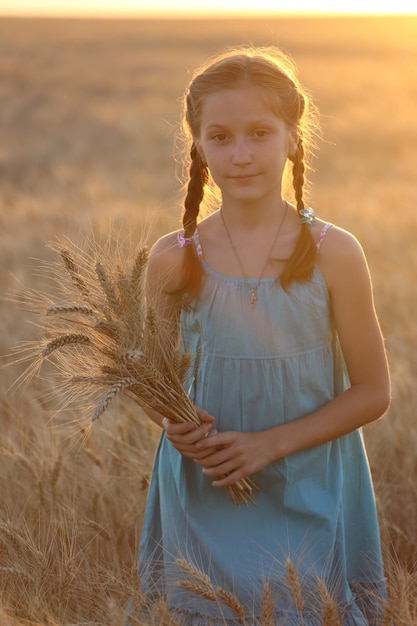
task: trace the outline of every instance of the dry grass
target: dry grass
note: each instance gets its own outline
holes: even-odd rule
[[[321,110],[324,138],[314,174],[311,202],[320,216],[352,231],[362,241],[373,273],[377,306],[387,343],[393,379],[393,405],[387,418],[365,429],[383,536],[390,593],[384,624],[409,625],[417,622],[417,485],[417,445],[415,375],[417,368],[414,279],[417,270],[415,157],[417,150],[415,115],[417,60],[417,18],[364,19],[265,20],[241,22],[108,22],[0,21],[0,124],[2,139],[0,150],[1,291],[22,283],[50,291],[49,276],[33,274],[31,258],[51,259],[45,243],[58,235],[77,240],[81,231],[106,236],[110,227],[137,242],[145,229],[155,237],[179,223],[178,185],[172,155],[180,98],[190,70],[224,45],[240,43],[278,44],[295,56],[303,83],[312,91]],[[51,412],[59,399],[42,378],[12,397],[5,391],[23,369],[2,369],[0,470],[2,478],[0,513],[0,622],[5,625],[123,625],[123,604],[129,595],[139,607],[135,560],[147,482],[157,431],[138,416],[134,404],[115,405],[112,416],[96,424],[92,432],[75,432],[69,425],[78,416],[67,412],[51,420]],[[2,302],[0,352],[6,355],[17,342],[38,338],[32,315]],[[266,581],[264,591],[263,626],[271,623],[271,594]],[[147,624],[174,624],[162,604]]]

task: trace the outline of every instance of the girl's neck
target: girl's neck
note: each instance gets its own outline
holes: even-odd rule
[[[276,223],[276,220],[282,216],[286,210],[286,202],[281,196],[278,200],[263,202],[246,203],[226,202],[222,203],[222,212],[230,225],[244,229],[268,228]]]

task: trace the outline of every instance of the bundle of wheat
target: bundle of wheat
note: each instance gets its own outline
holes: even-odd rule
[[[24,375],[28,376],[38,372],[44,361],[52,361],[57,368],[61,385],[69,403],[79,399],[84,408],[91,407],[93,421],[100,417],[115,396],[125,393],[134,398],[142,408],[154,410],[175,422],[191,421],[197,425],[201,423],[195,408],[182,383],[192,363],[192,355],[181,352],[164,331],[163,321],[146,296],[145,275],[148,259],[147,247],[141,247],[132,254],[124,255],[123,261],[112,256],[110,245],[102,246],[95,243],[86,250],[54,244],[53,248],[60,262],[45,263],[43,268],[54,278],[60,293],[60,301],[54,302],[48,294],[26,289],[23,299],[42,315],[43,338],[38,342],[20,347],[21,359],[30,359],[31,364]],[[253,491],[258,485],[250,478],[244,478],[229,487],[229,493],[235,505],[254,503]]]

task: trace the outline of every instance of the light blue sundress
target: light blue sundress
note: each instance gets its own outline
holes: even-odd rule
[[[253,476],[261,489],[255,494],[257,506],[236,507],[225,490],[213,488],[198,465],[180,455],[162,434],[155,458],[141,538],[139,565],[141,590],[150,598],[163,595],[177,623],[186,626],[262,625],[262,611],[267,593],[274,608],[273,625],[322,626],[323,610],[317,581],[321,578],[338,607],[342,626],[365,626],[378,624],[384,591],[384,577],[373,489],[361,431],[357,430],[334,441],[283,458]],[[216,417],[216,430],[260,431],[301,417],[324,405],[350,385],[331,315],[327,286],[317,265],[309,282],[293,283],[286,293],[272,278],[260,279],[255,308],[250,307],[250,290],[259,281],[224,276],[212,270],[202,258],[204,273],[202,292],[196,305],[181,313],[182,346],[196,356],[187,385],[193,401]],[[288,581],[288,558],[297,570],[303,601],[296,603]],[[198,584],[204,589],[204,575],[210,577],[211,593],[205,598],[198,591]],[[238,599],[240,608],[228,606],[219,588]],[[178,559],[184,559],[196,567],[203,578],[188,571]],[[201,250],[196,233],[195,244]]]

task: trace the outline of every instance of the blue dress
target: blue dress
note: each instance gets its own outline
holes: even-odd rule
[[[379,534],[372,483],[361,431],[357,430],[334,441],[290,455],[271,464],[253,477],[261,489],[255,495],[257,506],[235,507],[226,490],[213,488],[196,463],[181,456],[162,435],[157,449],[144,519],[139,556],[140,583],[146,596],[164,596],[174,618],[183,626],[261,624],[266,588],[274,610],[273,624],[320,626],[323,622],[323,606],[317,582],[321,578],[338,607],[342,626],[377,625],[384,583]],[[183,347],[197,356],[186,386],[194,402],[214,416],[216,430],[259,431],[300,418],[324,405],[350,385],[332,320],[327,285],[317,265],[309,282],[292,284],[286,293],[272,278],[260,279],[255,308],[250,308],[250,291],[259,281],[224,276],[214,271],[202,260],[204,277],[201,295],[194,307],[182,312],[181,327]],[[294,584],[289,583],[288,558],[295,567],[303,601],[294,601]],[[238,607],[228,600],[232,596],[238,600]]]

